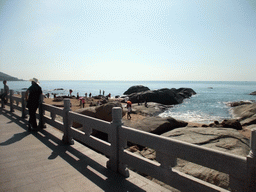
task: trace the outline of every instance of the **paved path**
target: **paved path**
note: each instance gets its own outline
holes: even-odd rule
[[[130,172],[130,177],[126,179],[120,175],[106,168],[106,162],[109,160],[104,156],[92,150],[77,142],[71,146],[65,145],[61,143],[62,133],[47,124],[47,128],[39,132],[27,132],[26,124],[27,120],[20,117],[22,113],[16,112],[10,114],[8,106],[6,109],[0,109],[0,191],[51,191],[88,191],[92,192],[105,191],[135,191],[137,192],[150,191],[154,192],[159,191],[171,191],[131,171]]]

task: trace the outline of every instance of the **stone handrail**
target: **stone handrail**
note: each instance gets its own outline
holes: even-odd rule
[[[112,109],[112,121],[111,123],[73,112],[70,109],[70,103],[69,99],[65,99],[63,109],[43,103],[40,105],[38,117],[41,127],[46,123],[58,129],[64,133],[63,138],[63,142],[73,144],[73,139],[80,141],[100,152],[106,155],[110,159],[107,163],[107,167],[127,177],[129,176],[129,172],[127,166],[135,169],[140,172],[153,177],[182,191],[224,191],[226,190],[173,169],[176,164],[177,157],[218,171],[229,174],[230,180],[230,186],[233,191],[255,191],[256,187],[256,130],[252,130],[251,139],[251,150],[247,157],[238,156],[207,148],[165,137],[145,132],[128,127],[122,125],[122,109],[118,107]],[[147,159],[132,153],[126,150],[127,142],[134,143],[143,146],[155,149],[157,162],[153,161]],[[22,92],[22,98],[14,97],[12,89],[8,97],[11,102],[6,105],[10,105],[10,111],[13,112],[14,108],[21,111],[24,118],[26,115],[25,102],[24,98],[25,94]],[[94,129],[108,134],[108,142],[95,137],[91,135]],[[71,126],[73,121],[77,122],[83,125],[83,131],[80,131]],[[13,107],[13,101],[23,104],[21,107]],[[62,121],[56,120],[56,115],[62,116]],[[45,112],[49,112],[50,116],[46,116]],[[2,101],[2,107],[5,105]]]

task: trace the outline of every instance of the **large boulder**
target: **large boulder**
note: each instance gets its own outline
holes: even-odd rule
[[[214,128],[190,127],[185,127],[181,128],[178,128],[161,135],[163,136],[190,143],[213,149],[237,155],[246,157],[249,152],[249,140],[238,132],[237,130],[228,128],[220,128],[212,127]],[[226,189],[229,189],[229,177],[227,174],[192,163],[178,158],[176,166],[173,168],[175,169],[203,180]],[[154,150],[149,148],[145,148],[142,150],[137,149],[137,150],[133,147],[135,153],[149,159],[156,161],[156,154]]]
[[[115,107],[121,107],[122,109],[122,106],[120,102],[118,102],[112,101],[114,102],[109,102],[100,106],[94,107],[82,108],[75,111],[77,113],[85,115],[96,118],[110,122],[112,121],[112,108]],[[82,127],[82,125],[76,122],[73,122],[73,127],[78,128]],[[122,113],[122,116],[126,115],[125,114],[124,110]]]
[[[96,112],[95,108],[97,107],[88,107],[86,108],[82,108],[75,111],[77,113],[88,116],[96,118]],[[79,123],[74,121],[72,125],[72,127],[76,128],[80,128],[83,126]]]
[[[150,90],[149,88],[142,85],[135,85],[137,86],[133,86],[128,89],[128,90],[123,93],[124,95],[128,95],[134,93],[142,92]]]
[[[229,120],[224,120],[220,123],[217,121],[216,121],[213,123],[208,125],[211,127],[216,127],[221,128],[219,127],[228,128],[232,128],[238,130],[242,130],[242,126],[238,119],[227,119]]]
[[[237,130],[242,130],[242,126],[239,121],[240,120],[234,119],[230,119],[228,120],[224,120],[221,122],[221,126],[225,128],[233,128]]]
[[[239,119],[242,126],[246,126],[254,124],[256,124],[256,103],[252,103],[248,104],[245,104],[237,106],[232,108],[233,114],[235,118]]]
[[[121,107],[122,109],[122,106],[120,102],[112,101],[114,102],[109,102],[100,106],[99,106],[95,108],[96,112],[95,116],[96,118],[104,120],[110,122],[112,121],[112,108],[115,107]],[[122,110],[122,116],[126,115],[125,114]]]
[[[129,99],[132,103],[136,103],[145,101],[150,102],[154,102],[166,105],[171,105],[178,104],[182,103],[185,98],[188,98],[197,93],[192,89],[190,88],[184,88],[176,89],[174,88],[170,89],[164,88],[162,89],[156,90],[152,90],[136,93],[135,93],[128,95]]]
[[[154,117],[147,117],[138,121],[134,121],[123,119],[123,121],[124,125],[130,127],[147,132],[153,133],[156,134],[161,134],[167,132],[176,128],[181,127],[187,126],[188,123],[183,121],[177,120],[173,118],[170,117],[166,118],[156,117],[152,116]]]
[[[228,128],[229,129],[223,128],[191,128],[187,127],[185,128],[179,128],[163,134],[163,136],[173,138],[190,143],[195,144],[209,148],[221,151],[232,154],[246,157],[248,154],[250,149],[249,144],[249,140],[238,132],[237,130]],[[180,171],[198,178],[223,188],[229,189],[229,177],[227,174],[195,164],[184,160],[178,159],[175,168]]]
[[[248,155],[249,149],[249,142],[248,138],[245,137],[236,130],[234,129],[228,128],[206,127],[208,128],[200,127],[184,127],[182,128],[178,128],[168,132],[167,132],[161,135],[163,136],[173,138],[183,141],[198,145],[207,147],[237,155],[244,156]]]
[[[255,125],[256,123],[256,114],[255,114],[251,116],[250,117],[243,120],[241,120],[241,124],[244,126]]]

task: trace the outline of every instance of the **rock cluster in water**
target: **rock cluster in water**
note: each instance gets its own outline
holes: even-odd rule
[[[149,88],[140,85],[138,86],[134,86],[130,88],[125,92],[124,93],[129,99],[132,103],[152,102],[154,102],[166,105],[173,105],[182,103],[184,99],[189,98],[193,95],[197,94],[196,93],[193,89],[189,88],[182,88],[176,89],[174,88],[170,89],[166,88],[155,90],[149,90]]]

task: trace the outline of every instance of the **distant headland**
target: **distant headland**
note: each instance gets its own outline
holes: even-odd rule
[[[6,80],[7,81],[23,81],[23,79],[19,79],[15,77],[8,75],[2,72],[0,72],[0,81]]]

